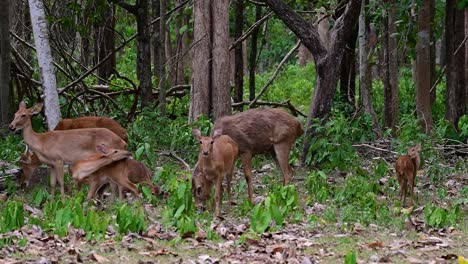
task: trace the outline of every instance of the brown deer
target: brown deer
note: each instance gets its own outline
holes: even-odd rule
[[[13,120],[10,125],[10,130],[17,132],[22,130],[23,138],[26,144],[37,156],[40,162],[51,166],[51,194],[54,195],[57,179],[60,185],[61,194],[63,199],[65,194],[64,189],[64,170],[63,168],[64,164],[72,164],[94,153],[97,145],[102,144],[117,149],[126,149],[127,145],[126,142],[109,130],[104,128],[92,128],[57,131],[51,131],[43,133],[37,133],[32,130],[31,117],[41,111],[43,104],[38,102],[34,107],[27,109],[25,103],[21,102]]]
[[[252,158],[255,154],[266,153],[270,153],[275,157],[283,175],[283,184],[286,185],[291,181],[292,173],[289,164],[289,153],[297,138],[303,134],[303,129],[301,123],[295,118],[282,109],[262,108],[258,108],[239,113],[231,116],[225,116],[218,119],[214,125],[213,131],[220,129],[224,135],[228,135],[237,143],[239,150],[239,155],[244,168],[244,172],[247,183],[249,198],[253,203],[253,196],[251,184],[252,172]]]
[[[128,136],[126,131],[119,123],[112,119],[108,117],[85,116],[74,119],[62,119],[53,130],[65,130],[87,128],[106,128],[112,131],[126,142],[128,142]],[[28,187],[30,183],[32,176],[38,167],[41,163],[36,155],[31,151],[27,148],[24,154],[21,154],[20,163],[23,172],[20,178],[20,184]]]
[[[397,159],[395,167],[396,173],[400,188],[400,199],[404,205],[406,198],[406,194],[408,188],[410,193],[411,199],[411,205],[414,205],[414,188],[416,175],[418,170],[420,166],[420,159],[419,152],[421,147],[419,143],[416,146],[408,148],[407,155],[401,156]]]
[[[200,130],[195,128],[191,131],[200,144],[198,162],[192,177],[192,191],[197,208],[203,209],[204,205],[209,198],[212,186],[215,184],[215,216],[219,216],[220,212],[220,205],[222,197],[222,181],[225,176],[227,180],[227,186],[229,205],[231,205],[231,182],[234,169],[234,162],[238,153],[238,148],[236,143],[227,135],[221,135],[221,130],[215,130],[212,137],[206,137],[202,136]]]
[[[135,184],[142,183],[148,186],[151,190],[153,194],[159,194],[159,188],[151,183],[152,173],[144,164],[131,158],[131,153],[113,149],[108,150],[101,146],[96,149],[98,152],[76,163],[71,167],[72,176],[78,183],[78,189],[84,183],[89,183],[90,187],[86,200],[90,200],[103,185],[110,182],[112,186],[118,186],[119,190],[119,198],[123,200],[123,189],[128,189],[138,198],[139,194]],[[115,187],[113,189],[115,193]]]

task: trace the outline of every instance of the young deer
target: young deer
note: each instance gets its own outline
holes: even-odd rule
[[[108,149],[100,147],[96,149],[98,152],[76,163],[71,168],[73,178],[77,180],[79,189],[84,182],[89,183],[90,187],[86,200],[90,200],[103,185],[109,182],[113,186],[119,186],[119,198],[123,200],[123,189],[128,189],[138,198],[139,194],[135,184],[140,183],[146,184],[154,194],[159,194],[159,188],[151,184],[152,173],[144,164],[131,158],[131,153],[113,149]],[[115,187],[113,187],[113,191],[115,192]]]
[[[62,119],[53,130],[65,130],[87,128],[106,128],[110,130],[126,142],[128,142],[128,136],[126,130],[122,127],[116,121],[112,119],[107,117],[86,116],[73,119]],[[24,154],[21,154],[20,163],[23,172],[20,179],[20,184],[28,187],[30,183],[32,176],[37,168],[41,163],[36,155],[32,151],[27,148]]]
[[[252,172],[252,158],[255,154],[266,153],[272,153],[283,174],[283,184],[286,185],[291,181],[292,175],[291,169],[289,165],[289,153],[297,138],[303,134],[303,129],[301,123],[295,118],[283,110],[279,109],[263,108],[258,108],[239,113],[231,116],[225,116],[217,119],[214,125],[213,131],[221,130],[221,133],[229,136],[237,143],[239,150],[239,155],[244,168],[244,172],[247,183],[249,198],[253,204],[253,196],[251,184]]]
[[[210,195],[211,189],[214,183],[216,184],[215,193],[215,216],[219,216],[220,212],[220,205],[222,197],[222,181],[225,176],[227,180],[227,186],[229,205],[231,205],[231,182],[234,169],[234,162],[238,153],[238,148],[236,143],[227,135],[221,135],[221,130],[215,130],[212,137],[203,137],[199,129],[193,129],[192,131],[194,136],[200,143],[200,150],[198,160],[198,164],[195,169],[192,178],[192,191],[196,204],[199,209],[203,208]]]
[[[406,198],[407,187],[409,188],[411,199],[411,205],[414,205],[414,187],[416,175],[420,165],[420,161],[419,152],[421,147],[419,143],[416,146],[408,148],[407,155],[401,156],[397,159],[395,167],[396,173],[397,178],[400,186],[400,199],[404,205]]]
[[[23,138],[26,144],[37,156],[40,162],[48,165],[52,167],[50,180],[51,184],[51,194],[54,195],[57,180],[59,181],[61,194],[63,199],[65,195],[63,177],[64,179],[64,164],[71,164],[94,153],[97,145],[102,144],[117,149],[126,149],[127,145],[126,142],[109,130],[104,128],[93,128],[58,131],[51,131],[43,133],[35,133],[32,128],[31,117],[41,111],[42,107],[42,103],[38,103],[34,107],[27,109],[25,103],[21,102],[13,120],[10,125],[10,130],[17,132],[22,130]]]

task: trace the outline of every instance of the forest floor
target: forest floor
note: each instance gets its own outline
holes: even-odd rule
[[[165,227],[161,222],[161,205],[144,204],[144,208],[150,220],[146,232],[118,235],[114,229],[109,227],[104,238],[99,240],[85,240],[85,231],[68,226],[68,236],[60,237],[38,227],[28,225],[18,230],[7,233],[15,239],[0,249],[0,263],[255,263],[342,263],[347,258],[351,258],[355,255],[358,263],[456,263],[460,255],[468,258],[468,224],[466,220],[467,206],[466,201],[461,202],[462,219],[454,226],[439,228],[432,228],[427,225],[424,211],[425,205],[430,202],[445,206],[451,201],[465,199],[459,195],[468,182],[468,173],[462,172],[447,176],[448,181],[441,181],[437,187],[426,177],[424,169],[418,172],[417,193],[418,197],[417,206],[411,208],[395,205],[398,195],[396,190],[386,193],[380,193],[378,199],[391,210],[390,219],[371,221],[367,224],[348,223],[337,217],[332,221],[324,216],[334,201],[309,204],[305,181],[309,172],[304,169],[295,169],[294,174],[294,184],[298,188],[303,216],[299,221],[292,221],[281,227],[272,227],[259,234],[249,231],[250,215],[241,215],[236,208],[245,196],[242,173],[236,172],[234,179],[234,187],[237,183],[241,188],[234,188],[234,195],[236,203],[229,212],[225,202],[223,208],[223,217],[212,221],[208,228],[200,224],[196,233],[179,234],[172,228]],[[280,182],[281,175],[273,165],[267,164],[264,170],[255,177],[254,186],[256,202],[260,202],[265,198],[268,187],[267,183],[273,181]],[[328,176],[327,181],[338,186],[344,184],[346,175],[339,174]],[[391,181],[392,171],[380,181],[383,185]],[[440,186],[445,192],[442,198],[435,198]],[[14,196],[26,196],[23,190]],[[34,211],[39,209],[28,206],[28,210]],[[24,197],[24,202],[28,204],[28,198]]]

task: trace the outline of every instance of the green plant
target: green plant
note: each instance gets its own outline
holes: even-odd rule
[[[5,204],[3,211],[3,216],[2,220],[0,224],[0,229],[2,233],[3,233],[20,228],[24,225],[24,214],[23,203],[19,201],[10,201]]]
[[[145,229],[146,227],[145,215],[143,209],[140,205],[134,205],[130,206],[125,203],[121,205],[117,205],[117,210],[116,223],[118,226],[118,230],[120,234],[125,234],[130,231],[133,232],[139,232]]]
[[[345,260],[344,263],[347,264],[356,264],[357,262],[357,258],[356,253],[352,251],[348,251],[345,256]]]
[[[322,171],[312,171],[308,176],[306,182],[306,188],[310,198],[310,201],[307,201],[311,204],[317,202],[321,203],[326,201],[329,197],[331,195],[332,189],[327,182],[327,175]]]
[[[443,208],[437,206],[433,204],[427,204],[424,210],[425,219],[428,226],[433,227],[439,228],[448,226],[452,226],[456,224],[458,220],[459,220],[463,217],[459,205],[455,205],[448,209]]]

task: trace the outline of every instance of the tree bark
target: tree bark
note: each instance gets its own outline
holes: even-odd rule
[[[237,102],[243,102],[243,65],[244,61],[243,60],[243,45],[236,45],[234,52],[235,53],[234,60],[235,67],[234,82],[234,94],[235,92],[234,101]],[[235,0],[235,39],[239,39],[242,35],[243,31],[243,25],[244,21],[243,17],[243,0]]]
[[[350,105],[355,105],[355,90],[356,68],[356,42],[358,35],[358,27],[353,28],[353,34],[346,44],[346,46],[343,57],[343,61],[341,66],[340,81],[340,88],[341,94]]]
[[[433,128],[433,123],[431,107],[431,97],[430,93],[431,83],[431,65],[430,61],[431,57],[430,55],[431,19],[430,1],[422,1],[419,11],[418,18],[418,32],[417,55],[416,61],[417,81],[416,106],[418,118],[426,133],[430,133]]]
[[[383,43],[384,61],[383,65],[384,101],[384,113],[385,127],[390,128],[395,132],[398,121],[398,80],[397,51],[397,44],[394,36],[396,32],[395,17],[395,0],[387,0],[388,8],[383,10],[383,26],[384,30]]]
[[[430,38],[430,75],[431,79],[430,82],[431,88],[436,81],[436,44],[437,40],[435,38],[434,29],[433,31],[432,26],[435,20],[435,0],[429,0],[430,7],[430,19],[431,23]],[[433,89],[429,92],[431,93],[430,98],[431,96],[431,110],[436,100],[436,89]]]
[[[153,73],[156,78],[157,82],[158,85],[160,81],[160,76],[161,68],[160,59],[159,59],[161,55],[160,52],[161,47],[160,34],[160,20],[157,20],[153,25],[153,39],[152,37],[153,45],[153,58],[152,56],[153,64],[153,69],[154,73]],[[153,20],[154,20],[160,16],[160,0],[152,0],[152,8]]]
[[[369,56],[370,50],[373,46],[370,42],[369,35],[368,37],[369,26],[366,19],[366,10],[367,2],[366,0],[362,0],[361,8],[361,12],[359,18],[358,36],[359,40],[359,72],[360,88],[361,98],[364,109],[366,113],[370,115],[372,122],[373,129],[377,136],[381,136],[381,130],[377,120],[376,114],[372,105],[372,98],[371,94],[372,86],[372,76],[370,67],[369,62]]]
[[[465,102],[463,103],[465,106],[465,110],[464,108],[465,114],[467,110],[466,105],[467,103],[468,105],[468,41],[466,42],[465,43],[465,65],[464,70],[465,68],[465,74],[464,78],[465,82],[465,94],[464,98]],[[464,14],[465,16],[465,37],[468,36],[468,8],[465,8]]]
[[[97,51],[95,54],[95,64],[97,64],[107,56],[110,54],[112,54],[110,59],[106,60],[106,62],[97,69],[98,76],[105,80],[109,79],[115,69],[116,59],[114,51],[115,46],[114,39],[114,34],[115,20],[114,18],[115,8],[113,5],[109,5],[106,1],[101,0],[94,4],[107,7],[105,8],[99,8],[93,12],[97,12],[99,19],[94,23],[95,31],[95,50]],[[102,84],[103,83],[101,80],[97,80]]]
[[[11,114],[10,99],[10,63],[11,63],[9,31],[10,27],[9,22],[9,0],[5,1],[0,1],[0,35],[2,36],[0,39],[0,126],[6,125],[10,122],[12,118]]]
[[[213,116],[214,120],[231,113],[230,87],[229,82],[229,4],[229,0],[218,0],[212,1],[213,35],[213,52],[212,59],[213,63],[212,74],[212,98]]]
[[[301,160],[304,163],[309,150],[310,144],[309,138],[313,131],[310,127],[313,119],[317,118],[322,119],[330,112],[332,104],[332,100],[335,93],[340,71],[340,65],[342,61],[343,53],[343,47],[346,42],[352,35],[352,29],[356,24],[359,14],[361,4],[361,0],[350,0],[347,5],[345,10],[341,16],[337,19],[334,26],[331,31],[330,40],[330,47],[328,50],[320,38],[317,28],[304,20],[281,0],[264,0],[268,5],[277,15],[296,35],[312,53],[314,57],[317,76],[316,86],[312,96],[311,103],[306,123],[306,131]]]
[[[196,120],[200,115],[204,115],[208,116],[210,114],[211,82],[211,36],[210,32],[211,16],[210,8],[211,10],[210,0],[199,0],[194,2],[193,6],[194,26],[194,32],[193,43],[198,43],[193,47],[192,70],[192,87],[190,104],[189,119],[190,123]]]
[[[159,60],[159,70],[158,74],[159,86],[159,109],[162,116],[166,115],[166,84],[167,82],[165,77],[165,73],[168,68],[166,64],[167,61],[166,56],[165,48],[166,42],[166,23],[165,19],[166,5],[166,0],[160,0],[160,21],[159,26],[160,24],[159,31],[160,35],[159,36],[160,43],[159,47],[160,47],[158,56]]]
[[[257,53],[258,36],[259,30],[259,26],[252,31],[251,40],[251,46],[249,58],[249,101],[250,101],[254,100],[255,96],[255,75],[256,71]],[[256,22],[260,20],[262,16],[261,6],[257,5],[256,7],[256,11],[255,20]]]
[[[464,49],[459,49],[456,55],[454,55],[455,51],[462,42],[464,38],[464,11],[456,7],[456,0],[446,0],[446,23],[445,27],[446,33],[446,66],[446,107],[445,118],[455,127],[457,127],[459,118],[465,113],[466,103],[466,99],[464,72]]]
[[[44,91],[44,97],[45,113],[49,130],[53,130],[61,118],[60,108],[55,74],[55,70],[52,63],[52,55],[49,42],[46,15],[45,17],[44,6],[41,0],[29,0],[29,4],[35,44],[41,80]]]

